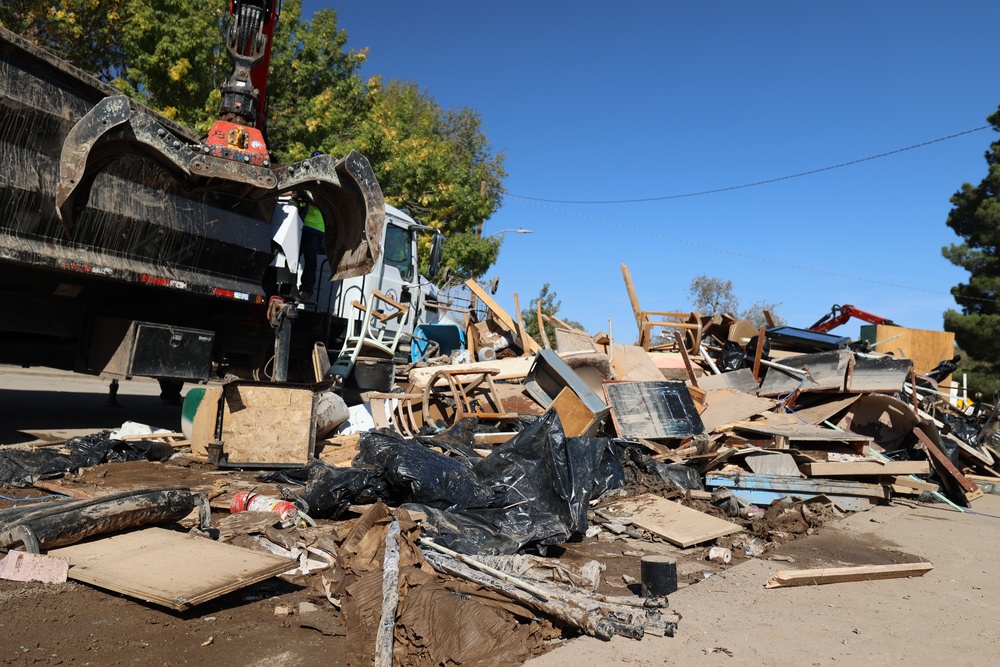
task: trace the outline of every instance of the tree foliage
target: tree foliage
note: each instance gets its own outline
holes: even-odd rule
[[[537,297],[530,301],[530,305],[521,311],[521,317],[530,336],[541,344],[542,338],[538,323],[537,308],[540,303],[542,312],[546,316],[555,316],[568,325],[577,329],[584,330],[584,326],[578,322],[564,317],[559,317],[558,313],[562,305],[555,292],[546,281],[542,287]],[[555,328],[548,321],[545,325],[546,334],[551,345],[555,347]]]
[[[962,239],[962,243],[943,247],[942,252],[946,259],[969,272],[969,280],[953,287],[951,292],[961,310],[950,309],[944,313],[944,328],[955,333],[957,345],[967,353],[958,372],[969,371],[971,387],[987,396],[1000,387],[1000,257],[996,251],[1000,246],[1000,141],[993,141],[986,154],[987,174],[977,187],[965,182],[951,198],[952,209],[947,217],[947,225]],[[1000,132],[1000,108],[987,119]]]
[[[475,279],[483,275],[488,268],[495,262],[499,252],[502,238],[481,238],[474,232],[459,232],[447,237],[443,249],[442,265],[449,268],[453,281],[462,282],[469,279]]]
[[[740,301],[733,291],[734,287],[731,280],[724,280],[703,274],[695,277],[690,283],[688,293],[693,309],[706,316],[718,314],[728,314],[738,319],[746,320],[758,328],[768,323],[764,311],[770,312],[775,324],[782,324],[783,320],[775,311],[780,304],[769,303],[762,300],[756,302],[747,308],[740,310]]]
[[[491,149],[480,113],[468,108],[442,109],[428,91],[411,82],[361,78],[360,70],[368,52],[347,49],[348,33],[339,27],[336,12],[324,8],[307,19],[301,15],[301,0],[285,0],[274,40],[267,99],[267,142],[279,162],[301,160],[316,150],[339,156],[354,148],[369,158],[388,202],[450,236],[475,231],[501,206],[504,154]],[[0,25],[28,37],[169,117],[200,132],[206,132],[218,114],[219,88],[230,76],[233,68],[224,49],[222,33],[227,7],[225,0],[3,0],[0,4]],[[466,266],[471,273],[484,272],[497,257],[490,244],[479,244],[480,263],[457,262],[452,269]],[[459,241],[451,256],[468,255],[468,239]]]

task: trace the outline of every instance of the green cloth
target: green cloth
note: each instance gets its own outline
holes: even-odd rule
[[[322,215],[316,206],[310,205],[303,221],[304,226],[314,229],[321,233],[325,233],[325,225]]]

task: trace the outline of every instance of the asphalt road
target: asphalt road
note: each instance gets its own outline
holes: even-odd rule
[[[174,431],[180,431],[181,409],[179,405],[165,405],[159,397],[160,390],[157,381],[142,378],[121,382],[117,396],[119,408],[108,405],[108,382],[94,377],[44,368],[22,368],[15,366],[0,365],[0,445],[21,443],[40,439],[53,440],[119,427],[128,420]]]

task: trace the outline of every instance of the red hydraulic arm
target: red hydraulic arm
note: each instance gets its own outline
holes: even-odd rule
[[[851,305],[845,305],[841,306],[836,304],[832,306],[830,313],[825,314],[821,319],[808,328],[810,330],[820,332],[827,332],[845,323],[853,317],[860,319],[873,324],[882,324],[892,326],[896,326],[893,321],[857,308]]]
[[[234,72],[221,91],[220,119],[215,122],[206,140],[207,152],[213,156],[266,167],[270,166],[270,159],[264,136],[266,117],[266,91],[273,36],[279,17],[281,0],[230,0],[226,25],[226,47],[234,66]]]

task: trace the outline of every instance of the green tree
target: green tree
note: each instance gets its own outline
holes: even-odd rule
[[[529,306],[521,311],[521,316],[528,334],[541,345],[542,339],[538,323],[537,308],[540,302],[543,315],[550,317],[555,316],[568,325],[576,329],[585,330],[583,325],[573,320],[557,316],[562,304],[557,298],[556,292],[552,290],[550,285],[547,281],[542,287],[537,297],[531,301]],[[551,323],[545,322],[545,329],[550,345],[555,346],[555,329]]]
[[[494,264],[498,255],[502,241],[501,237],[487,238],[480,238],[476,232],[459,232],[446,237],[442,253],[442,265],[448,267],[452,281],[459,282],[480,277]]]
[[[134,0],[3,0],[0,4],[0,25],[58,54],[63,58],[109,82],[115,77],[126,61],[126,55],[121,47],[123,16],[127,15]]]
[[[947,217],[947,225],[962,239],[962,243],[944,247],[941,252],[950,262],[969,271],[968,281],[952,287],[951,292],[961,310],[948,309],[944,314],[944,329],[955,333],[957,345],[967,353],[958,370],[968,372],[970,388],[990,397],[1000,386],[1000,258],[997,253],[1000,242],[1000,141],[993,141],[986,153],[987,174],[977,187],[965,182],[951,198],[952,209]],[[1000,108],[987,119],[1000,132]]]
[[[358,72],[368,53],[346,49],[347,33],[339,28],[336,12],[324,8],[308,19],[301,16],[301,0],[285,0],[274,41],[267,99],[267,142],[281,163],[304,158],[317,149],[338,156],[354,148],[370,159],[387,201],[451,236],[481,231],[482,223],[499,208],[505,175],[503,153],[492,150],[479,112],[468,108],[442,109],[428,92],[411,82],[383,82],[379,76],[364,81]],[[222,33],[227,8],[220,0],[5,0],[0,3],[0,24],[33,40],[171,118],[200,132],[207,132],[218,113],[220,86],[231,76],[233,67],[224,49]],[[497,249],[491,244],[463,236],[452,245],[452,267],[479,276],[495,261]]]
[[[765,311],[770,313],[775,324],[784,324],[783,320],[775,311],[780,304],[769,303],[762,300],[756,302],[746,309],[739,310],[740,301],[733,291],[733,284],[731,280],[724,280],[702,274],[695,277],[690,283],[688,292],[693,309],[705,316],[709,316],[717,314],[728,314],[739,319],[747,320],[757,328],[767,324]]]

